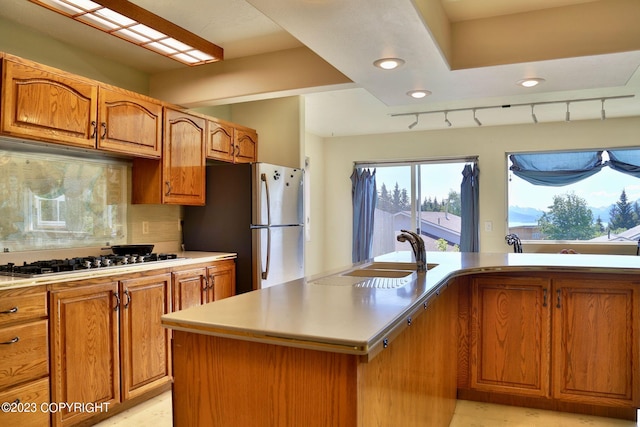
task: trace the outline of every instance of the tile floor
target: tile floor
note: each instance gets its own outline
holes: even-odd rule
[[[499,405],[459,400],[450,427],[639,427],[640,424],[630,421],[540,410]],[[167,392],[159,396],[96,425],[98,427],[172,427],[171,399],[171,392]]]

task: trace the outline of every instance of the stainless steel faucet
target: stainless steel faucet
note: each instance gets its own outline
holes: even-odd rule
[[[421,236],[414,232],[407,230],[402,229],[400,234],[396,237],[399,242],[404,242],[408,241],[411,245],[413,250],[416,261],[417,267],[417,272],[422,272],[427,271],[426,248],[423,240]]]

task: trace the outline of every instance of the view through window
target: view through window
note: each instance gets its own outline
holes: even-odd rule
[[[402,228],[414,231],[419,229],[428,251],[459,251],[461,224],[461,207],[460,188],[463,177],[462,172],[466,163],[462,160],[453,162],[427,162],[383,164],[369,165],[376,168],[376,183],[378,194],[378,201],[375,216],[375,225],[373,243],[373,256],[400,250],[410,250],[408,243],[397,242],[396,237]]]
[[[597,173],[576,183],[563,186],[534,185],[515,175],[509,169],[508,182],[508,221],[509,233],[517,234],[521,240],[547,240],[554,241],[563,240],[586,241],[597,243],[606,242],[637,242],[640,237],[640,179],[605,166]],[[602,155],[603,163],[609,159],[605,150]],[[508,159],[508,167],[512,167],[512,162]]]

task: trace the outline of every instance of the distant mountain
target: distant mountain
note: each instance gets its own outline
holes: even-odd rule
[[[537,224],[537,220],[541,217],[544,211],[534,208],[529,207],[511,206],[509,209],[509,224],[529,225],[533,225]],[[594,222],[599,216],[605,225],[610,221],[610,211],[614,204],[607,206],[593,207],[589,207],[593,214]]]
[[[537,220],[541,217],[544,212],[538,209],[529,207],[511,206],[510,205],[508,215],[509,213],[509,224],[530,224],[532,225],[537,224]]]

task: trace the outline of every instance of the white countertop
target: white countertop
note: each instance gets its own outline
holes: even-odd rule
[[[413,313],[422,310],[422,304],[436,293],[439,288],[454,276],[484,272],[519,271],[605,272],[640,275],[640,257],[612,255],[526,254],[505,253],[499,254],[429,252],[427,256],[428,264],[439,264],[426,273],[416,273],[414,279],[402,287],[390,289],[368,288],[339,285],[343,277],[336,273],[313,277],[247,293],[163,316],[161,321],[168,328],[190,332],[299,347],[363,355],[369,354],[386,338],[394,334],[394,329]],[[411,252],[397,252],[376,258],[374,262],[411,262]]]
[[[177,253],[177,259],[143,263],[120,266],[100,268],[82,270],[66,273],[59,273],[43,275],[29,278],[6,276],[0,276],[0,290],[7,289],[65,282],[100,277],[104,277],[151,270],[170,267],[178,267],[207,262],[211,262],[226,259],[232,259],[236,258],[236,253],[218,252],[204,252],[186,251]]]

